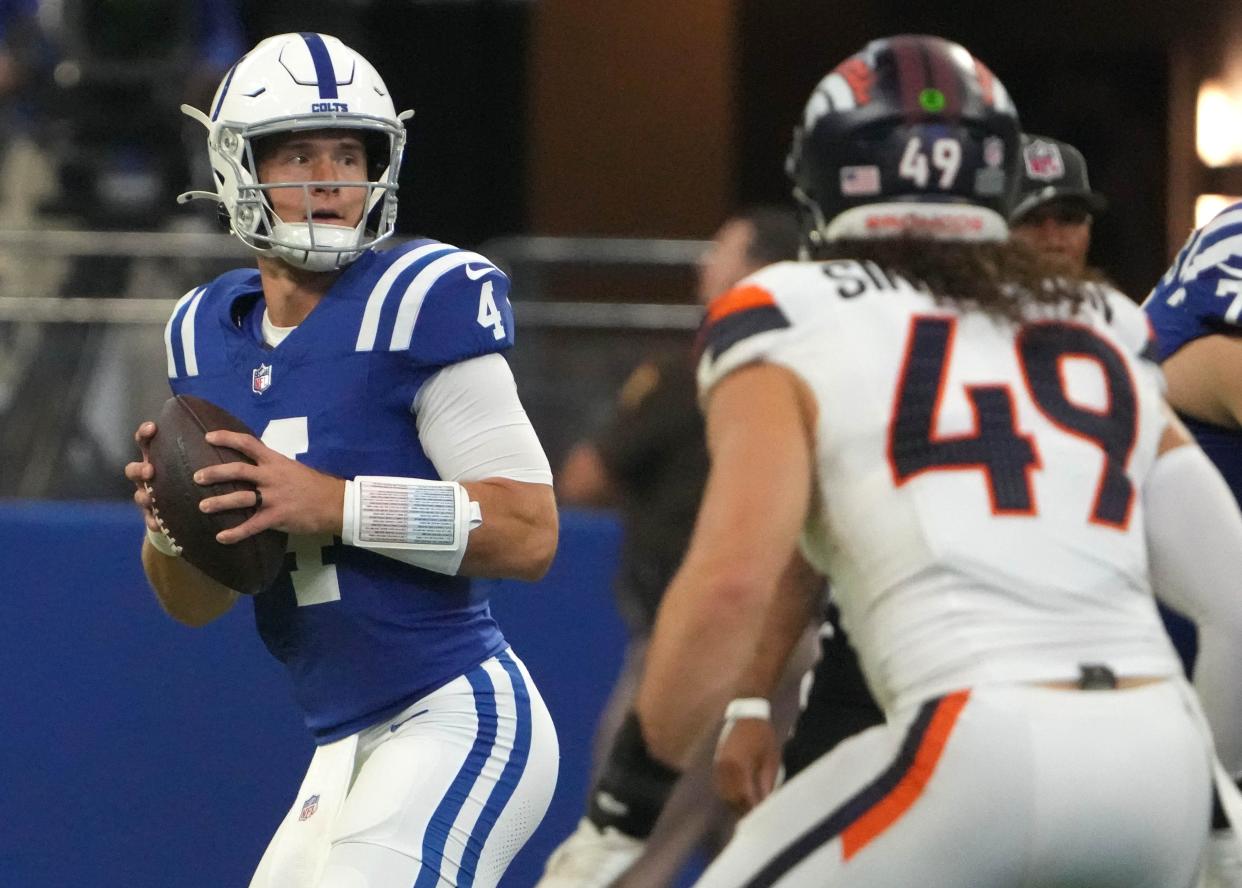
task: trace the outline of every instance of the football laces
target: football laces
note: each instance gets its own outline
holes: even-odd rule
[[[182,548],[176,541],[163,519],[161,518],[152,486],[148,483],[144,481],[144,487],[146,491],[151,498],[151,511],[161,531],[176,551],[178,557],[182,552]]]

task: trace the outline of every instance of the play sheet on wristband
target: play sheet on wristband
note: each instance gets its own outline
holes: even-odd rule
[[[360,484],[358,539],[362,544],[405,545],[431,549],[455,549],[458,544],[457,495],[455,485],[422,483],[413,485],[369,479]]]

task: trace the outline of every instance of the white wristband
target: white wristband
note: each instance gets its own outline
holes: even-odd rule
[[[174,557],[179,557],[182,550],[163,531],[155,531],[147,528],[147,539],[156,550],[167,556]]]
[[[738,720],[747,719],[770,721],[771,710],[770,701],[766,698],[751,697],[749,698],[736,698],[729,703],[725,709],[723,724],[716,745],[717,755]]]
[[[766,698],[751,697],[734,699],[726,707],[724,717],[727,722],[743,719],[754,719],[768,721],[771,717],[771,708],[770,701]]]
[[[345,544],[367,549],[401,561],[441,573],[455,575],[465,554],[469,531],[482,523],[479,504],[471,501],[465,488],[456,482],[396,477],[360,476],[345,483],[341,537]]]

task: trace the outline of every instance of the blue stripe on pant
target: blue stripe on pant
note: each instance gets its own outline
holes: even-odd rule
[[[532,724],[530,696],[520,669],[508,652],[502,652],[497,658],[509,676],[513,687],[516,723],[512,749],[507,762],[483,809],[468,841],[462,860],[459,879],[459,888],[471,888],[483,848],[499,817],[513,795],[525,770],[531,746]]]
[[[443,865],[444,850],[454,823],[493,750],[497,734],[498,720],[494,684],[486,671],[481,665],[464,675],[473,689],[478,720],[478,729],[474,743],[455,779],[428,822],[422,850],[422,868],[413,888],[436,888]]]

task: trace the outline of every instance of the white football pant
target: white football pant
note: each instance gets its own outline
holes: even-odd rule
[[[768,798],[740,823],[736,835],[698,883],[698,888],[913,888],[1068,888],[1189,888],[1195,881],[1209,831],[1213,756],[1191,690],[1178,679],[1125,690],[1056,690],[1025,685],[984,686],[917,705],[841,744]]]
[[[318,748],[294,804],[279,827],[251,880],[250,888],[492,888],[543,817],[553,796],[559,764],[559,749],[551,718],[525,667],[512,651],[506,651],[416,702],[398,715],[352,736]]]

